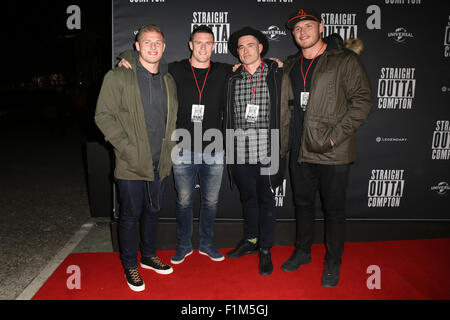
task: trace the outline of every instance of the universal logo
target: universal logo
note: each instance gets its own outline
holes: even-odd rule
[[[264,31],[262,29],[261,32],[271,41],[279,41],[282,36],[286,36],[286,31],[280,30],[281,29],[277,26],[271,25],[273,26],[268,27],[268,29]]]
[[[431,190],[436,192],[437,194],[442,196],[447,194],[447,193],[450,189],[450,187],[448,183],[446,182],[441,182],[437,184],[439,185],[433,186],[432,185]]]
[[[414,38],[413,34],[409,32],[404,28],[402,27],[397,27],[394,32],[388,33],[388,38],[394,39],[393,40],[397,43],[403,43],[409,38]]]
[[[408,142],[408,138],[389,137],[388,137],[377,137],[376,140],[377,143],[384,142],[397,142],[404,143]]]

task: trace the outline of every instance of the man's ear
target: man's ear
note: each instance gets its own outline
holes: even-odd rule
[[[324,23],[320,23],[319,25],[319,29],[320,33],[323,33],[324,29]]]
[[[138,41],[136,41],[135,44],[136,49],[139,53],[140,49],[140,46]]]
[[[189,46],[191,51],[193,51],[193,45],[192,41],[189,41]]]

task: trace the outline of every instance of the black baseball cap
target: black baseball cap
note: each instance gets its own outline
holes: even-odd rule
[[[310,20],[315,21],[321,24],[321,20],[320,15],[316,10],[307,8],[305,8],[296,11],[290,15],[288,20],[286,23],[286,27],[292,31],[295,25],[295,24],[299,22],[299,21]]]

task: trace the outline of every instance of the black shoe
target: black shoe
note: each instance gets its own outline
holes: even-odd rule
[[[326,288],[331,288],[336,287],[339,281],[340,267],[340,263],[338,262],[333,262],[325,261],[325,265],[324,270],[322,276],[322,286]]]
[[[259,253],[259,260],[260,258],[259,267],[259,272],[261,276],[271,275],[273,271],[273,265],[271,259],[270,248],[260,248]]]
[[[310,263],[311,261],[311,255],[310,253],[306,253],[297,248],[296,247],[289,259],[284,262],[281,267],[282,270],[286,272],[291,272],[295,271],[302,265],[306,265]]]
[[[256,243],[254,244],[250,242],[246,239],[242,239],[239,243],[236,247],[236,248],[232,250],[227,253],[226,254],[229,259],[232,259],[241,257],[247,254],[256,254],[257,252],[257,245]]]
[[[142,268],[154,270],[157,273],[166,275],[171,273],[173,272],[173,268],[160,260],[160,258],[156,256],[151,256],[153,257],[143,257],[141,258],[141,262],[140,264]]]
[[[136,292],[140,292],[144,290],[145,290],[145,284],[139,273],[138,269],[136,268],[133,268],[129,269],[125,269],[125,274],[128,286],[130,287],[130,289]]]

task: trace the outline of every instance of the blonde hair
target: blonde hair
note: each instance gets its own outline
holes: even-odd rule
[[[145,25],[140,28],[136,37],[136,41],[138,41],[139,42],[143,34],[147,32],[156,32],[161,34],[164,40],[165,40],[165,37],[161,29],[157,26],[153,24],[148,24],[150,25]]]

